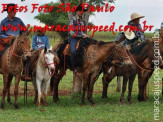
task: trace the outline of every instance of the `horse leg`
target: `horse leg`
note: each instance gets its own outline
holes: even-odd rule
[[[32,83],[34,87],[35,95],[34,100],[34,104],[36,104],[38,99],[38,92],[36,83],[36,79],[34,75],[33,78],[33,79]]]
[[[47,106],[47,96],[48,90],[50,83],[50,78],[49,81],[46,82],[45,90],[44,91],[44,96],[45,94],[44,99],[44,106]]]
[[[145,83],[144,79],[145,81],[144,77],[146,77],[144,73],[143,72],[145,71],[139,70],[138,75],[138,85],[139,89],[138,98],[139,101],[144,101],[145,100],[144,97],[144,92],[143,94],[144,90],[144,83],[145,85],[144,81]],[[143,76],[143,74],[144,74],[144,75]]]
[[[125,104],[124,98],[124,94],[126,90],[127,83],[128,79],[127,77],[123,77],[123,86],[120,100],[121,104]]]
[[[7,100],[8,104],[11,104],[10,92],[10,88],[13,76],[9,75],[7,87],[8,87],[8,93]]]
[[[53,80],[54,85],[54,89],[53,100],[55,103],[59,101],[58,92],[58,87],[60,82],[62,78],[62,76],[60,74],[59,77],[54,76],[54,80],[53,78],[54,82]]]
[[[1,109],[4,109],[5,97],[7,90],[8,77],[5,73],[3,76],[4,87],[3,90],[2,100],[1,105]]]
[[[120,92],[121,90],[121,76],[117,76],[117,85],[116,92]]]
[[[86,73],[84,73],[83,76],[83,90],[82,97],[81,102],[82,100],[82,105],[85,105],[85,93],[87,89],[88,85],[88,81],[89,75]]]
[[[94,73],[93,75],[91,75],[88,89],[88,99],[92,106],[96,105],[95,104],[93,100],[93,97],[92,97],[94,85],[96,76]]]
[[[41,103],[41,95],[42,97],[41,88],[41,84],[40,80],[36,79],[37,88],[38,92],[38,107],[40,107]]]
[[[128,92],[128,101],[130,104],[134,104],[133,103],[131,96],[133,84],[134,80],[136,76],[136,75],[133,76],[129,78]]]
[[[17,101],[18,95],[18,88],[21,75],[21,73],[20,73],[16,75],[15,80],[15,88],[14,92],[15,98],[15,102],[14,103],[15,109],[19,109]]]
[[[105,77],[102,78],[103,88],[102,97],[100,98],[108,98],[107,94],[108,86],[109,83],[107,82]]]

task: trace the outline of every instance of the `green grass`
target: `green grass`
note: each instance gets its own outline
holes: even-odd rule
[[[126,121],[135,122],[144,122],[153,121],[154,111],[153,113],[154,108],[154,104],[153,93],[153,75],[150,81],[148,86],[149,88],[149,93],[148,91],[149,98],[147,101],[143,102],[138,102],[137,100],[138,88],[138,84],[137,77],[134,82],[132,96],[134,103],[135,104],[131,105],[127,102],[126,97],[127,99],[127,90],[125,96],[126,105],[121,105],[119,102],[120,96],[121,94],[115,92],[116,88],[116,78],[111,82],[109,87],[108,94],[109,98],[107,99],[102,99],[101,97],[102,85],[102,74],[95,84],[94,91],[97,91],[93,94],[93,98],[96,104],[95,108],[91,106],[90,105],[87,100],[87,105],[84,107],[81,106],[81,103],[80,98],[72,98],[71,94],[64,96],[60,96],[60,101],[57,103],[53,103],[52,96],[48,96],[48,107],[42,107],[38,108],[37,106],[33,104],[33,97],[28,97],[28,102],[24,107],[24,99],[22,96],[18,98],[18,104],[20,108],[20,110],[15,110],[13,104],[11,105],[5,104],[5,110],[0,110],[0,122],[13,121],[17,122],[22,121],[42,121],[40,122],[49,121],[57,121],[61,122],[63,121],[67,122],[71,121],[76,122],[76,121],[89,122],[89,121],[106,122],[110,121],[115,122],[128,122]],[[59,90],[71,91],[73,82],[72,81],[72,72],[68,71],[67,70],[67,74],[64,77],[60,83]],[[160,121],[163,121],[163,98],[161,98],[160,101]],[[53,46],[57,44],[59,40],[59,39],[56,40],[50,39],[50,44]],[[24,83],[20,81],[20,92],[22,92]],[[30,92],[33,90],[31,82],[27,85],[30,86],[28,92]],[[0,83],[0,91],[2,95],[2,93],[3,84],[1,81]],[[12,97],[12,104],[14,101],[14,97]],[[160,76],[163,76],[163,71],[162,73],[161,71]],[[13,81],[12,86],[14,86],[14,82]],[[107,41],[109,40],[105,39],[103,40]],[[0,100],[1,102],[1,98],[0,96]]]
[[[73,122],[80,121],[96,121],[101,122],[106,121],[120,121],[124,122],[129,121],[135,122],[136,121],[144,122],[149,121],[153,121],[153,113],[154,115],[153,108],[153,81],[153,76],[150,80],[149,87],[149,99],[145,102],[138,102],[137,99],[138,88],[137,85],[138,84],[137,79],[135,80],[134,85],[132,97],[135,104],[131,105],[126,101],[127,93],[126,91],[125,97],[126,105],[121,105],[119,102],[120,97],[120,93],[116,93],[115,91],[116,87],[116,79],[113,80],[110,84],[109,91],[108,89],[108,94],[109,98],[107,99],[102,99],[101,96],[102,86],[101,75],[97,82],[95,84],[95,88],[96,94],[93,95],[93,98],[96,104],[95,108],[91,106],[87,100],[87,105],[84,107],[81,106],[81,102],[80,99],[76,98],[72,98],[71,94],[64,96],[60,96],[60,101],[57,103],[53,103],[52,99],[52,95],[48,97],[48,107],[43,107],[43,106],[39,108],[35,105],[33,103],[33,97],[28,97],[28,101],[26,105],[24,107],[24,101],[23,97],[19,97],[18,101],[20,109],[20,110],[15,111],[13,105],[11,105],[5,104],[5,110],[0,110],[0,116],[1,120],[0,121],[67,121],[75,121]],[[66,75],[63,79],[60,84],[59,89],[62,90],[68,90],[70,91],[72,87],[72,74],[69,70]],[[160,120],[162,120],[163,122],[163,103],[160,103]],[[20,85],[21,89],[23,86],[23,82],[21,82]],[[14,101],[12,96],[12,103]],[[161,97],[160,102],[163,100]],[[28,86],[31,85],[29,82]],[[29,91],[33,89],[29,89],[28,91]],[[2,84],[1,86],[0,88],[2,88]],[[0,100],[1,102],[1,97]]]

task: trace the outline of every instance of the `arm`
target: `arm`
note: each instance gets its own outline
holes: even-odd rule
[[[122,33],[119,33],[115,40],[116,43],[118,43],[122,42],[125,38],[125,37],[124,33],[120,32]]]
[[[32,45],[33,49],[36,50],[38,49],[36,42],[36,37],[37,39],[36,34],[33,38]]]
[[[0,26],[0,37],[3,38],[7,38],[9,36],[6,34],[4,33],[6,32],[2,30],[2,27],[5,27],[3,23],[1,21]]]
[[[25,25],[21,19],[19,17],[20,21],[20,25],[24,28],[25,27],[27,29]],[[29,32],[27,30],[23,32]]]
[[[73,24],[74,31],[72,30],[70,30],[70,34],[71,36],[75,36],[76,35],[75,30],[74,19],[72,17],[69,23],[69,26],[72,26]]]

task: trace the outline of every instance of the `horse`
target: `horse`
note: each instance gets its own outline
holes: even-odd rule
[[[0,59],[0,69],[1,73],[3,76],[3,86],[4,84],[3,91],[1,106],[1,109],[4,109],[5,97],[7,90],[8,92],[8,100],[7,98],[8,103],[11,103],[10,96],[10,87],[13,77],[15,77],[15,88],[14,93],[15,97],[15,101],[14,103],[15,109],[19,109],[17,101],[18,95],[18,88],[21,75],[21,74],[23,67],[23,60],[27,60],[31,55],[30,48],[30,41],[28,37],[28,36],[30,33],[30,31],[26,32],[28,33],[24,33],[20,32],[20,35],[16,37],[12,45],[10,45],[8,49],[4,52]]]
[[[71,72],[72,71],[71,67],[71,63],[70,56],[68,55],[63,54],[64,51],[68,42],[66,39],[65,41],[61,42],[60,42],[54,47],[53,48],[53,52],[56,52],[60,60],[60,61],[58,65],[56,65],[56,71],[55,75],[51,78],[51,90],[53,90],[54,88],[53,100],[55,103],[59,101],[58,92],[58,87],[61,80],[65,74],[68,68]],[[86,39],[81,39],[79,43],[80,43],[79,46],[79,50],[81,50],[77,52],[85,52],[82,49],[84,48],[82,47],[87,48],[90,44],[94,44],[98,41],[88,38]],[[75,79],[75,75],[74,75],[73,79],[81,81],[82,80],[80,76],[76,77],[79,79]],[[79,84],[80,89],[81,88],[81,84]],[[81,58],[78,59],[81,60]],[[79,55],[78,57],[80,57]]]
[[[54,62],[54,55],[52,51],[52,47],[49,49],[48,50],[45,46],[45,49],[41,51],[41,52],[37,61],[36,68],[36,73],[33,73],[32,79],[33,77],[33,83],[35,91],[35,100],[37,100],[36,96],[37,97],[38,95],[38,108],[41,104],[41,100],[43,100],[43,97],[42,97],[44,94],[44,98],[43,105],[46,106],[47,106],[47,95],[48,89],[50,85],[50,80],[53,75],[54,75],[55,71],[55,66],[56,64]]]
[[[134,104],[133,103],[131,96],[132,89],[134,80],[136,76],[136,75],[139,71],[139,67],[140,68],[142,67],[140,66],[144,61],[146,58],[153,59],[153,54],[154,46],[152,41],[148,40],[146,40],[146,41],[140,44],[140,45],[133,48],[129,51],[128,52],[133,63],[132,64],[130,67],[122,66],[121,67],[117,66],[112,66],[111,68],[112,68],[111,72],[109,72],[107,71],[111,69],[107,65],[103,65],[103,71],[104,74],[102,80],[103,78],[103,87],[102,98],[107,98],[107,91],[109,83],[111,82],[114,77],[119,76],[123,76],[123,86],[120,100],[121,104],[125,104],[124,99],[124,94],[126,90],[127,82],[129,79],[128,91],[129,89],[128,96],[128,101],[130,104]]]
[[[147,91],[146,93],[147,89],[146,91],[148,80],[149,82],[149,79],[152,75],[154,71],[154,68],[149,71],[147,71],[140,69],[138,75],[139,91],[138,96],[138,100],[140,101],[144,101],[148,98],[147,95]],[[159,44],[160,54],[163,60],[163,38],[159,38]],[[143,66],[147,68],[151,67],[155,67],[154,66],[153,62],[148,59],[147,58],[143,64],[146,64]],[[163,69],[163,61],[162,63],[160,59],[159,64],[160,62],[160,68]],[[163,89],[163,85],[162,84],[162,89]],[[162,96],[163,94],[163,90],[162,91]]]
[[[99,72],[102,67],[102,63],[106,61],[108,58],[112,56],[113,57],[113,61],[112,62],[116,61],[116,63],[115,64],[119,62],[119,63],[124,64],[128,66],[130,66],[132,63],[126,51],[126,48],[121,44],[117,44],[114,42],[100,42],[94,45],[90,45],[85,52],[84,56],[84,61],[82,69],[83,77],[83,91],[81,101],[83,106],[84,104],[85,106],[85,93],[87,89],[87,96],[88,100],[93,107],[95,104],[92,97],[94,85],[96,78]]]

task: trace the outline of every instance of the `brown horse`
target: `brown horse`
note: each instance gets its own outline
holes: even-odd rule
[[[148,80],[149,82],[149,79],[152,75],[154,71],[154,69],[149,71],[147,71],[140,69],[138,74],[139,88],[138,100],[141,101],[143,101],[147,99],[148,98],[147,95],[147,91],[146,93],[147,89],[146,91]],[[143,66],[147,68],[151,67],[155,67],[154,66],[153,62],[148,59],[147,58],[143,64],[146,64]],[[159,44],[160,54],[162,57],[163,60],[163,38],[160,38],[159,40]],[[163,69],[163,67],[160,61],[160,68]],[[163,90],[162,93],[163,95]]]
[[[85,105],[85,93],[87,89],[87,97],[92,106],[93,104],[94,106],[94,102],[92,97],[94,85],[96,77],[98,74],[102,66],[102,63],[106,61],[109,58],[107,57],[113,56],[113,58],[115,61],[119,61],[127,65],[131,65],[131,61],[126,51],[126,48],[121,44],[117,44],[114,42],[106,42],[108,43],[103,42],[95,45],[90,45],[87,49],[85,53],[84,58],[83,73],[83,86],[82,101],[82,105]]]
[[[28,37],[28,36],[30,33],[30,31],[25,34],[26,33],[19,33],[21,34],[17,37],[15,39],[13,43],[4,53],[0,59],[0,69],[3,76],[3,84],[4,84],[2,100],[1,105],[1,109],[4,109],[5,97],[7,90],[8,92],[8,101],[10,104],[10,87],[13,76],[15,77],[15,88],[14,93],[15,97],[15,101],[14,103],[15,109],[18,109],[17,96],[18,98],[18,88],[21,75],[21,74],[23,67],[23,60],[25,60],[31,56],[30,49],[30,41]]]
[[[116,66],[112,66],[112,71],[108,73],[108,70],[111,68],[106,65],[103,65],[104,76],[103,77],[103,87],[102,98],[107,98],[107,89],[109,84],[112,80],[114,77],[119,76],[123,76],[123,85],[122,92],[120,100],[121,103],[124,104],[124,94],[126,90],[127,82],[129,79],[128,91],[129,89],[128,96],[128,100],[131,105],[133,102],[131,98],[131,94],[132,90],[133,82],[139,70],[139,67],[146,58],[153,59],[153,42],[150,42],[148,39],[147,41],[141,44],[137,47],[131,50],[132,56],[130,55],[131,58],[133,63],[130,67],[122,66],[123,67]]]
[[[51,90],[55,89],[54,90],[53,101],[56,102],[59,100],[58,93],[58,87],[61,80],[65,74],[68,68],[69,69],[72,71],[71,67],[71,63],[70,56],[66,54],[67,55],[63,54],[65,48],[68,43],[67,39],[66,41],[58,43],[58,45],[57,45],[53,48],[53,52],[57,52],[57,54],[60,60],[60,62],[56,69],[57,69],[56,73],[51,79]],[[80,43],[83,45],[83,42],[85,46],[83,47],[87,48],[87,46],[93,43],[96,43],[96,41],[91,39],[81,39]],[[74,74],[73,79],[76,80],[83,81],[81,80],[83,79],[79,76],[76,77],[78,78],[77,80]],[[82,83],[82,81],[81,83],[81,84],[79,84],[80,89],[82,85]]]

